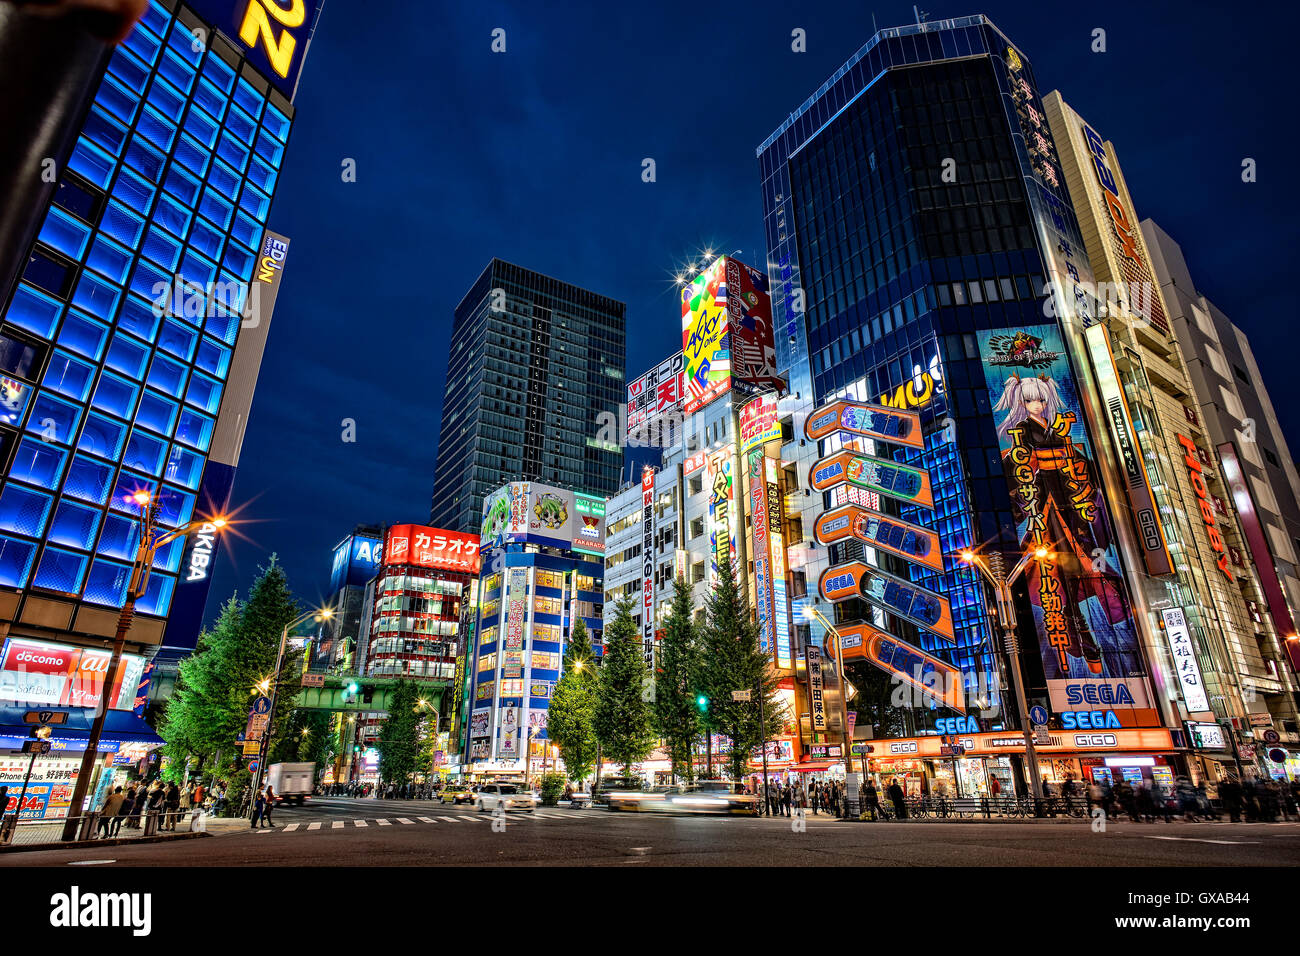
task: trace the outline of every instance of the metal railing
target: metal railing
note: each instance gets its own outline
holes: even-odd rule
[[[139,815],[104,817],[96,811],[82,816],[77,835],[77,841],[104,839],[131,839],[170,833],[204,832],[208,815],[191,810],[163,811],[154,810]],[[33,820],[19,820],[15,814],[9,814],[0,825],[0,846],[29,846],[60,843],[65,819]]]

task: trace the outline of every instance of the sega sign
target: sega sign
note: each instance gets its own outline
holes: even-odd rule
[[[843,480],[845,473],[842,460],[838,459],[815,470],[812,483],[815,488],[824,489],[838,480]]]
[[[1121,679],[1093,678],[1056,679],[1047,681],[1052,709],[1058,712],[1118,708],[1148,709],[1152,706],[1144,678],[1131,677]]]
[[[1063,730],[1081,730],[1121,728],[1121,724],[1113,710],[1095,711],[1065,711],[1060,714]]]
[[[964,717],[942,718],[935,719],[935,728],[938,733],[948,735],[954,735],[968,733],[980,733],[981,729],[976,719],[972,714]]]

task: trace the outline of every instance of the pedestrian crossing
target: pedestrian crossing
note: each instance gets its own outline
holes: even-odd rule
[[[493,815],[489,813],[475,814],[457,814],[453,816],[440,815],[436,817],[421,816],[414,818],[400,817],[391,819],[381,818],[338,820],[328,821],[328,830],[353,830],[374,827],[407,826],[457,824],[469,823],[473,824],[492,823]],[[507,814],[508,825],[531,820],[572,822],[589,815],[592,810],[549,810],[543,809],[530,812],[514,812]],[[309,823],[293,822],[280,827],[256,830],[258,834],[309,832],[326,828],[326,821],[314,821]],[[595,811],[603,815],[605,811]]]

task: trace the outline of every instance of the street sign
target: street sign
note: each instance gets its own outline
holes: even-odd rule
[[[325,676],[322,674],[313,674],[310,673],[302,675],[301,683],[301,687],[323,688],[325,683]]]
[[[1271,748],[1268,753],[1271,760],[1276,763],[1285,763],[1288,755],[1286,750],[1279,748]]]
[[[66,723],[68,716],[68,712],[64,711],[50,711],[29,711],[24,713],[24,722],[28,724],[62,724]]]
[[[852,743],[850,746],[850,753],[855,756],[860,756],[868,754],[871,752],[871,745],[866,743]]]
[[[1270,729],[1263,732],[1262,737],[1267,744],[1274,745],[1280,742],[1280,735],[1276,730]]]
[[[260,741],[245,741],[242,746],[242,752],[244,756],[257,756],[260,752]]]
[[[259,762],[256,760],[252,760],[248,762],[247,768],[250,773],[255,773],[259,766]]]
[[[1046,725],[1048,721],[1049,717],[1047,709],[1040,705],[1036,705],[1030,708],[1030,716],[1031,722],[1035,725]],[[1035,726],[1035,730],[1039,729]]]
[[[1047,725],[1035,723],[1032,727],[1032,731],[1034,735],[1035,740],[1046,739],[1049,732]]]
[[[731,696],[733,701],[742,702],[747,702],[751,701],[751,691],[747,689],[745,690],[735,690],[731,691]]]
[[[32,754],[41,754],[48,753],[51,748],[51,742],[48,740],[31,740],[23,742],[22,752]]]

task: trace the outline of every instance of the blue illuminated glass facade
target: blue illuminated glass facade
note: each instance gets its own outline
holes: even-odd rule
[[[233,47],[210,30],[199,34],[156,0],[110,58],[20,278],[0,317],[0,375],[4,376],[0,437],[4,468],[0,489],[0,586],[49,592],[112,608],[123,603],[139,533],[140,508],[123,498],[136,489],[160,490],[161,525],[174,528],[192,520],[247,295],[292,124],[289,104],[243,68]],[[185,541],[177,540],[159,550],[139,612],[165,617],[170,605]]]
[[[842,396],[919,408],[926,437],[924,451],[898,451],[895,458],[930,469],[935,508],[901,507],[901,518],[937,530],[945,555],[1001,540],[1015,548],[1014,522],[974,332],[1044,322],[1043,291],[1046,266],[1025,181],[1032,167],[1009,104],[1004,57],[1014,45],[982,16],[881,31],[759,148],[779,357],[795,389],[809,391],[815,405]],[[888,629],[963,669],[968,699],[996,703],[999,693],[980,676],[996,672],[984,589],[976,573],[948,556],[942,574],[878,553],[882,568],[943,594],[952,602],[956,645],[893,618]],[[815,551],[809,567],[821,568],[861,556],[860,544]],[[871,607],[853,600],[835,607],[841,621],[873,618]],[[803,516],[806,528],[829,501],[813,497]],[[795,450],[790,456],[811,460],[825,449]],[[917,732],[929,725],[923,712],[915,712]]]

